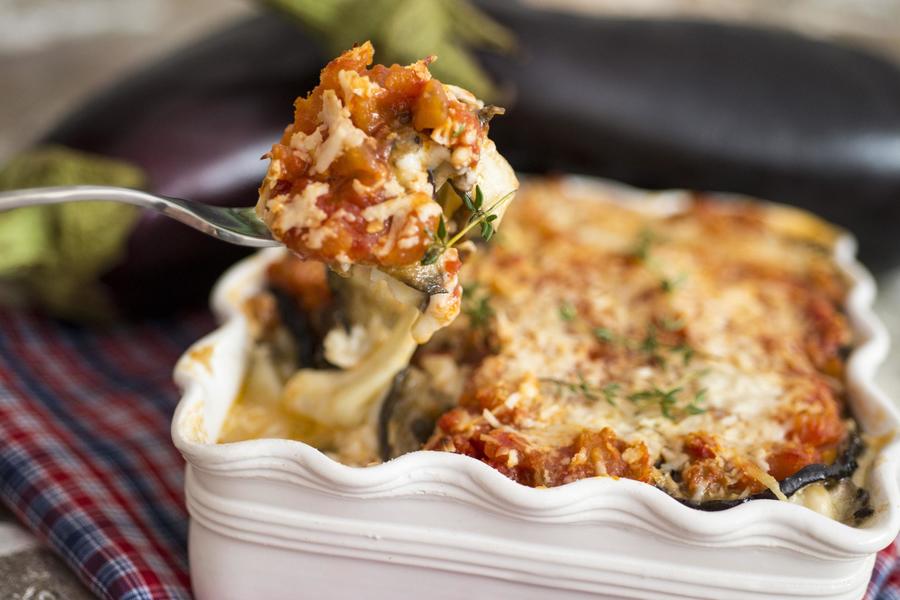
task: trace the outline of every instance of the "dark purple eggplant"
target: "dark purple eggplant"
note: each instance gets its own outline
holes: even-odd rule
[[[889,60],[855,49],[778,30],[701,22],[600,18],[549,12],[538,15],[506,1],[485,2],[489,14],[516,33],[522,56],[514,58],[484,54],[481,60],[491,72],[517,90],[516,100],[502,120],[492,123],[491,136],[514,168],[530,172],[574,172],[604,176],[651,189],[676,188],[737,192],[804,207],[851,230],[859,238],[862,261],[877,270],[900,263],[900,242],[894,232],[900,224],[900,94],[900,68]]]
[[[456,400],[434,387],[428,374],[423,370],[415,366],[410,366],[395,376],[391,386],[382,402],[377,425],[377,433],[382,460],[386,461],[406,453],[421,449],[433,432],[438,418],[456,404]]]
[[[820,482],[835,483],[853,475],[858,466],[857,460],[864,449],[864,445],[859,435],[854,432],[848,438],[835,461],[831,464],[814,464],[804,467],[792,475],[779,482],[779,487],[786,497],[790,497],[807,485]],[[678,498],[679,502],[693,508],[706,511],[716,511],[725,510],[753,500],[766,499],[775,499],[775,495],[770,490],[734,500],[716,500],[701,502],[693,502],[686,499]],[[872,514],[868,494],[865,490],[859,489],[854,499],[855,505],[853,516],[855,520],[861,521]]]
[[[46,141],[127,160],[146,171],[152,192],[226,206],[253,206],[267,163],[261,159],[292,119],[292,100],[314,87],[325,56],[293,25],[271,17],[248,21],[223,32],[125,80],[90,101],[51,131]],[[160,314],[185,305],[205,301],[211,286],[222,270],[249,250],[223,244],[156,214],[144,214],[129,241],[126,259],[103,278],[115,297],[117,305],[130,314]]]
[[[900,147],[900,70],[889,61],[855,50],[782,32],[710,23],[606,19],[535,11],[515,3],[492,1],[481,5],[516,34],[521,52],[511,56],[484,55],[483,61],[513,98],[506,116],[492,125],[492,136],[516,169],[531,172],[575,172],[607,176],[648,188],[680,187],[739,192],[803,206],[854,231],[861,240],[861,256],[875,269],[900,262],[900,246],[893,231],[900,223],[900,154],[889,149]],[[152,191],[223,205],[252,205],[266,164],[259,159],[291,119],[292,99],[312,88],[327,57],[297,26],[271,14],[245,21],[128,78],[76,111],[49,134],[46,141],[129,160],[148,172]],[[214,278],[246,250],[227,246],[155,215],[145,215],[130,240],[127,259],[105,277],[122,307],[133,313],[162,312],[205,297]]]

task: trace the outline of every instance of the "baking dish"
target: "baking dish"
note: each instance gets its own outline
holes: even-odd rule
[[[562,598],[602,597],[709,598],[859,598],[865,590],[877,552],[895,539],[900,523],[900,491],[897,480],[900,442],[892,440],[880,452],[867,483],[876,513],[860,528],[849,527],[794,504],[759,499],[716,514],[685,507],[654,487],[628,480],[587,479],[548,490],[519,486],[483,463],[461,455],[418,451],[377,466],[357,469],[339,464],[308,445],[291,440],[269,439],[219,445],[213,443],[241,384],[250,337],[240,304],[263,284],[264,268],[282,252],[271,249],[248,259],[228,271],[214,291],[212,304],[223,326],[194,345],[177,364],[175,378],[185,393],[173,420],[173,440],[187,461],[186,494],[190,515],[190,560],[194,588],[198,598],[301,597],[368,598],[409,597],[454,598],[477,591],[477,597]],[[900,423],[895,407],[871,382],[887,350],[887,334],[870,310],[875,288],[870,275],[854,260],[855,242],[847,235],[835,246],[836,260],[853,282],[846,307],[858,341],[846,367],[852,410],[866,433],[883,434],[895,431]],[[677,210],[682,192],[646,193],[615,184],[571,177],[565,185],[592,187],[624,201],[644,197],[651,205]]]

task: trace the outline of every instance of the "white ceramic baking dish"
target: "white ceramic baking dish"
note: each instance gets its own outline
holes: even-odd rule
[[[689,509],[653,487],[636,481],[594,478],[550,489],[532,489],[515,483],[481,462],[456,454],[419,451],[377,466],[358,468],[341,465],[308,445],[291,440],[267,439],[220,445],[213,443],[241,384],[249,345],[248,324],[239,307],[243,299],[261,288],[265,266],[280,255],[279,249],[263,251],[233,267],[216,287],[211,303],[223,326],[194,345],[178,363],[174,377],[185,393],[173,417],[173,441],[187,460],[186,495],[190,516],[190,564],[194,590],[199,600],[309,598],[403,598],[456,599],[461,597],[534,599],[615,598],[777,598],[860,599],[866,587],[877,551],[890,544],[900,529],[899,442],[894,439],[879,454],[868,483],[876,513],[862,528],[851,528],[798,505],[770,500],[753,501],[719,513]],[[854,260],[855,242],[847,236],[836,247],[836,259],[854,282],[846,307],[858,339],[847,368],[852,409],[865,431],[879,434],[896,430],[900,424],[896,408],[873,384],[873,376],[888,347],[887,334],[870,309],[875,290],[871,276]],[[625,200],[649,195],[618,185],[572,178],[566,185],[594,187]],[[678,205],[681,193],[653,194],[655,204]]]

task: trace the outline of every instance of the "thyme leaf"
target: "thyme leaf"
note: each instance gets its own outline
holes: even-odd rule
[[[602,395],[603,394],[605,399],[609,404],[614,406],[616,405],[615,398],[619,391],[621,386],[617,383],[609,383],[601,388]]]
[[[696,415],[705,413],[707,409],[700,407],[699,404],[705,400],[707,391],[705,387],[697,391],[697,392],[689,405],[685,409],[689,415]]]
[[[604,342],[611,343],[615,341],[615,335],[610,329],[602,327],[596,327],[593,331],[594,335],[599,339]]]
[[[599,400],[601,395],[606,402],[613,406],[616,406],[616,396],[620,388],[620,384],[612,382],[600,387],[591,384],[586,381],[583,375],[579,372],[577,375],[577,381],[569,381],[561,379],[549,378],[541,378],[540,381],[556,385],[574,394],[582,396],[587,399],[593,401]]]
[[[640,349],[655,358],[658,358],[657,353],[660,346],[660,343],[657,337],[655,328],[652,324],[648,326],[646,335],[640,345]]]
[[[563,321],[570,322],[574,320],[578,315],[576,308],[570,303],[565,302],[559,306],[559,313],[560,317]]]
[[[668,331],[679,331],[685,327],[685,321],[679,318],[673,319],[666,317],[661,320],[661,324],[663,328]]]
[[[491,304],[491,297],[488,291],[481,292],[481,284],[475,283],[463,288],[462,312],[468,316],[470,325],[473,329],[486,328],[495,312]]]
[[[483,209],[484,197],[480,187],[476,186],[474,200],[468,193],[457,190],[457,194],[461,197],[464,206],[472,213],[468,219],[466,226],[449,238],[443,215],[441,215],[437,229],[433,236],[433,240],[420,261],[422,265],[429,265],[435,263],[442,254],[461,240],[474,227],[479,226],[481,235],[485,241],[489,241],[496,233],[493,223],[499,217],[493,212],[515,194],[515,190],[510,191],[499,199],[487,209]]]
[[[434,264],[447,248],[448,238],[446,223],[443,214],[439,218],[437,229],[432,235],[433,239],[433,243],[429,246],[420,262],[423,265],[429,265]]]
[[[664,417],[674,421],[674,417],[671,411],[678,401],[678,394],[682,391],[682,387],[678,386],[668,390],[664,390],[657,387],[650,389],[636,392],[629,395],[628,399],[633,402],[638,402],[652,400],[657,402]]]
[[[649,258],[651,245],[656,241],[656,237],[652,230],[644,229],[639,233],[637,242],[630,254],[632,257],[642,262],[646,262]]]
[[[673,279],[665,276],[661,277],[660,284],[660,289],[665,293],[671,293],[678,287],[684,283],[687,278],[686,274],[682,273]]]
[[[689,365],[695,353],[694,349],[690,346],[684,343],[672,347],[672,351],[676,353],[681,353],[683,358],[683,365]]]

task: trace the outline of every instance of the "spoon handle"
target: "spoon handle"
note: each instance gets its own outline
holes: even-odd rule
[[[240,208],[218,207],[176,198],[160,196],[137,190],[121,187],[80,185],[74,186],[32,188],[0,192],[0,211],[33,206],[86,201],[107,201],[123,203],[158,212],[201,232],[226,242],[244,246],[263,247],[280,245],[271,236],[264,224],[257,218],[252,208]]]

